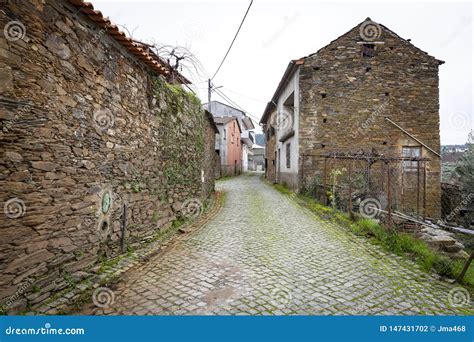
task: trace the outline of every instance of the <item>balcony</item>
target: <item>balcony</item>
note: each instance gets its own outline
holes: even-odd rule
[[[241,139],[242,143],[243,143],[250,147],[255,143],[255,132],[247,130],[244,130],[241,134]]]

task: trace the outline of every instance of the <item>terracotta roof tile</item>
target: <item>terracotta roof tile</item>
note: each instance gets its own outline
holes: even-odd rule
[[[124,32],[120,31],[117,25],[113,24],[108,17],[104,17],[100,10],[94,10],[92,3],[81,0],[69,0],[69,2],[99,26],[106,30],[106,32],[129,52],[134,55],[151,68],[158,73],[167,77],[172,73],[177,76],[176,79],[182,83],[190,84],[191,82],[178,72],[172,69],[170,65],[155,54],[145,45],[126,36]]]

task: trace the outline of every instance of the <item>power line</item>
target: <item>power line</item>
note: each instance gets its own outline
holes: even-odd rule
[[[251,100],[255,102],[266,104],[268,102],[266,101],[258,100],[258,99],[251,97],[248,96],[234,91],[226,87],[225,86],[226,91],[230,92],[238,96],[243,97],[247,99]]]
[[[247,115],[251,117],[257,121],[257,124],[260,120],[260,118],[258,118],[255,116],[251,114],[240,106],[234,101],[231,99],[219,89],[214,88],[214,91],[230,104],[234,106],[242,111]]]
[[[240,106],[234,101],[231,99],[225,94],[220,90],[219,89],[215,89],[216,92],[224,99],[230,104],[231,104],[242,111],[242,112],[247,113],[247,111]]]
[[[253,0],[251,0],[251,1],[243,18],[233,39],[224,57],[216,71],[211,80],[213,80],[219,71],[222,66],[232,47],[237,37],[242,26],[251,7],[253,3]]]

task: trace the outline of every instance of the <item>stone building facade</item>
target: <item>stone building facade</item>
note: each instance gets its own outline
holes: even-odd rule
[[[410,212],[422,200],[426,205],[425,215],[440,218],[440,176],[439,87],[438,68],[443,62],[422,51],[384,26],[367,19],[366,20],[315,53],[303,58],[291,61],[271,101],[267,106],[261,121],[267,134],[267,177],[274,182],[285,183],[295,189],[300,189],[313,180],[319,178],[320,182],[324,171],[324,159],[320,156],[332,152],[375,151],[379,154],[397,157],[415,156],[430,159],[426,164],[426,191],[415,190],[420,183],[420,176],[409,162],[400,162],[392,180],[393,202],[400,204],[397,209]],[[326,171],[326,176],[335,168],[347,169],[347,163],[332,163]],[[418,198],[416,194],[421,192],[422,199]],[[378,181],[383,182],[381,175]],[[295,157],[298,164],[293,163]]]
[[[144,240],[169,227],[176,218],[187,214],[189,205],[199,210],[214,187],[213,166],[209,161],[214,159],[215,130],[212,122],[207,118],[198,99],[183,89],[184,78],[160,62],[159,58],[123,34],[89,3],[79,1],[33,0],[22,2],[2,2],[0,14],[0,26],[6,29],[0,39],[0,112],[2,152],[0,194],[3,209],[0,224],[0,302],[5,310],[34,305],[46,300],[54,293],[88,276],[89,269],[100,261],[140,246]],[[126,208],[126,226],[122,217]],[[17,30],[9,30],[15,24]]]
[[[264,165],[265,172],[265,176],[270,182],[275,183],[277,182],[276,176],[277,164],[277,152],[276,148],[277,144],[276,139],[276,132],[274,127],[270,123],[275,121],[276,112],[273,111],[268,117],[268,124],[264,122],[265,140],[265,167]]]

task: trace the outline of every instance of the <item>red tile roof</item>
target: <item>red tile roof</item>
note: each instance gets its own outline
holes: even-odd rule
[[[126,36],[124,32],[120,31],[118,27],[114,24],[98,10],[94,10],[92,3],[81,0],[69,0],[69,2],[93,21],[102,28],[114,39],[132,54],[155,71],[162,75],[169,77],[172,73],[179,82],[188,84],[192,83],[174,69],[149,49],[149,47]]]

